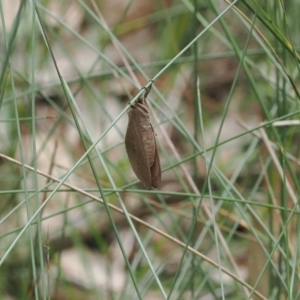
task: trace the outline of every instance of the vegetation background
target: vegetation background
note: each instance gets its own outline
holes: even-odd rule
[[[299,92],[300,1],[296,0],[284,1],[159,0],[147,1],[136,0],[20,1],[1,0],[0,5],[1,33],[0,108],[0,299],[286,299],[300,299],[299,184],[300,147]],[[128,103],[136,101],[152,77],[154,82],[148,101],[162,164],[162,181],[158,189],[147,191],[135,177],[126,155],[124,140],[127,124]]]

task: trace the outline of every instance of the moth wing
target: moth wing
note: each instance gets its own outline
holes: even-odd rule
[[[160,159],[157,146],[156,139],[155,142],[155,152],[154,161],[150,169],[151,177],[151,186],[155,188],[157,188],[161,181],[161,170]]]
[[[129,119],[125,139],[125,145],[128,157],[131,165],[134,172],[137,177],[147,189],[151,189],[151,176],[150,169],[147,156],[144,148],[142,132],[140,126],[138,117],[134,110],[128,115]]]

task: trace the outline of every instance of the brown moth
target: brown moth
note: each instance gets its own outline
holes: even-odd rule
[[[156,188],[161,183],[161,169],[159,155],[155,137],[155,133],[150,122],[150,117],[149,108],[146,101],[146,98],[150,91],[151,85],[146,89],[146,93],[139,98],[131,107],[128,112],[129,121],[125,138],[125,145],[128,157],[133,170],[137,177],[148,190],[152,187]]]

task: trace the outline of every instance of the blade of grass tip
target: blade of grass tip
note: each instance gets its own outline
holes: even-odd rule
[[[300,125],[300,120],[286,120],[284,121],[279,121],[273,122],[273,126],[281,127],[282,126],[296,126]]]

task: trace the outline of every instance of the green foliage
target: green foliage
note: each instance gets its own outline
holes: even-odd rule
[[[22,1],[13,9],[0,4],[2,26],[1,45],[2,49],[0,83],[0,210],[0,295],[23,299],[146,299],[199,299],[206,296],[216,299],[299,299],[299,175],[299,25],[299,1],[244,1],[226,2],[212,1],[101,1],[74,1],[37,1],[31,6]],[[155,81],[148,97],[152,125],[155,132],[162,165],[162,181],[158,189],[146,191],[134,175],[125,152],[124,139],[128,120],[126,113],[143,92],[141,86],[149,86],[151,77]]]

